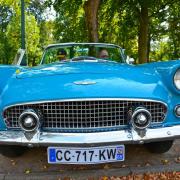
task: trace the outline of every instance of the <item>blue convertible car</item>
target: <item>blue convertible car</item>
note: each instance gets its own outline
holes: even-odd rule
[[[163,153],[169,150],[173,144],[173,140],[180,137],[180,61],[159,62],[140,65],[132,65],[132,60],[125,55],[123,50],[118,46],[112,44],[92,43],[66,43],[50,45],[45,49],[40,65],[32,68],[24,67],[19,65],[7,66],[0,65],[0,153],[6,156],[16,156],[20,155],[25,151],[27,147],[47,146],[48,163],[85,164],[102,163],[119,161],[123,161],[125,157],[125,144],[132,143],[144,144],[151,152],[159,153]]]

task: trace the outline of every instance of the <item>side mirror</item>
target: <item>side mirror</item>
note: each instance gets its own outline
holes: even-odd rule
[[[126,61],[127,64],[134,64],[135,61],[134,58],[129,58],[131,57],[127,56]]]

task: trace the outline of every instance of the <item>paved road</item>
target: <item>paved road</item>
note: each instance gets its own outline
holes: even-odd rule
[[[107,176],[116,175],[125,175],[129,173],[134,173],[151,171],[176,170],[180,170],[180,159],[180,140],[177,140],[170,151],[164,154],[159,155],[150,153],[145,149],[143,145],[126,145],[126,161],[119,163],[114,163],[102,165],[89,165],[85,166],[65,165],[51,165],[47,164],[46,148],[37,148],[31,149],[27,152],[21,157],[12,159],[7,158],[0,155],[0,179],[24,179],[24,175],[31,179],[37,179],[38,177],[44,179],[56,179],[57,177],[64,176],[62,177],[68,176],[75,177],[81,179],[86,179],[83,177],[97,177],[101,175],[109,175]]]

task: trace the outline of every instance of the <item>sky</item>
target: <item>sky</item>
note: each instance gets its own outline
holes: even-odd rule
[[[45,16],[47,20],[54,20],[56,16],[56,13],[52,5],[51,7],[46,9],[44,15]]]

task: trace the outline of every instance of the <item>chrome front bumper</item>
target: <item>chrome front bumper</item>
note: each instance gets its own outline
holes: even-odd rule
[[[37,131],[37,132],[33,134],[27,133],[22,132],[24,131],[0,131],[0,145],[6,144],[7,145],[21,145],[33,147],[36,146],[43,146],[56,145],[67,146],[65,145],[77,146],[81,145],[82,146],[92,146],[98,144],[113,144],[117,143],[124,144],[134,144],[132,143],[140,144],[148,142],[159,141],[161,141],[169,139],[176,139],[180,137],[180,125],[169,127],[168,127],[152,129],[147,129],[145,136],[141,137],[134,129],[128,130],[113,131],[109,132],[87,133],[59,133],[41,132]]]

